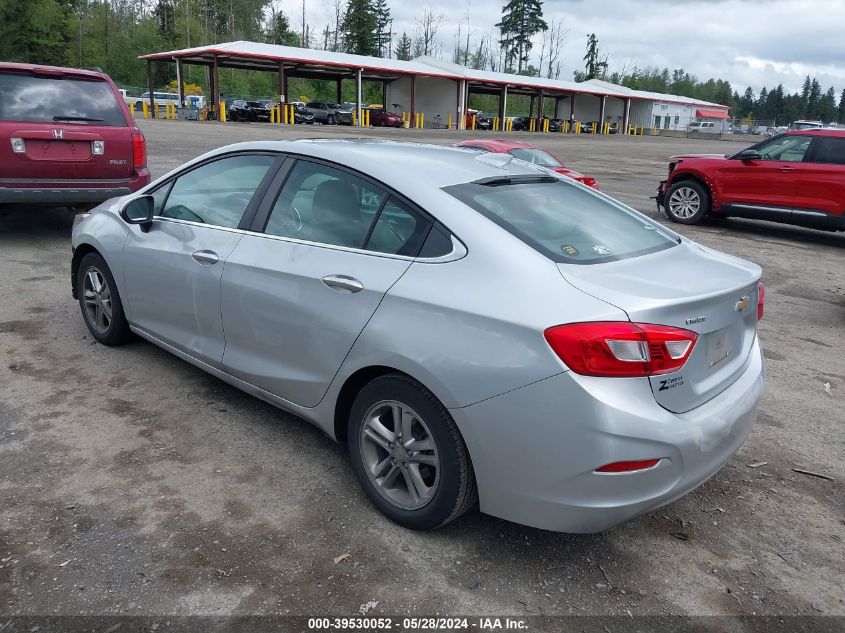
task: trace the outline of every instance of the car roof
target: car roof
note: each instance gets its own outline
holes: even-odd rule
[[[513,149],[542,149],[541,147],[522,141],[503,139],[486,139],[484,140],[472,140],[460,142],[455,145],[457,147],[481,147],[494,152],[505,153]]]
[[[100,71],[86,70],[76,68],[42,65],[26,63],[0,62],[0,71],[4,70],[21,71],[33,73],[37,74],[42,73],[48,75],[75,76],[102,79],[110,79],[106,73]]]
[[[327,139],[323,138],[276,141],[254,141],[221,147],[195,160],[204,160],[215,155],[236,151],[260,150],[286,152],[335,162],[370,176],[400,190],[422,185],[440,188],[490,177],[505,177],[509,175],[549,173],[521,161],[514,161],[503,164],[495,164],[470,148],[463,148],[410,142],[356,138],[348,139]]]
[[[809,129],[797,130],[790,130],[785,133],[791,135],[816,136],[830,136],[840,138],[845,138],[845,129],[819,128],[807,128]]]

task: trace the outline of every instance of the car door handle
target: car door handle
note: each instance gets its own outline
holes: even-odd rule
[[[783,172],[790,172],[794,170],[794,168],[790,166],[782,166],[778,169]]]
[[[356,279],[345,275],[330,275],[322,278],[322,282],[328,287],[339,292],[356,293],[361,291],[364,287],[362,283]]]
[[[197,262],[203,265],[212,265],[218,262],[219,258],[217,254],[211,251],[205,250],[201,250],[193,253],[192,258]]]

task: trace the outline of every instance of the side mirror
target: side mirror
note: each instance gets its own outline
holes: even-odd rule
[[[751,149],[742,150],[742,151],[735,155],[735,158],[745,161],[760,160],[761,157],[757,150]]]
[[[123,219],[129,224],[135,224],[140,226],[141,230],[146,232],[152,224],[154,213],[154,198],[150,195],[145,195],[134,199],[125,205],[121,212]]]

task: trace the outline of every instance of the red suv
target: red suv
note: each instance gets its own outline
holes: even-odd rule
[[[695,155],[675,156],[670,159],[669,176],[658,188],[657,203],[671,220],[685,224],[696,224],[708,215],[715,217],[741,217],[766,220],[828,230],[845,230],[845,130],[827,129],[809,129],[791,131],[756,144],[733,155]]]
[[[147,168],[145,140],[114,83],[102,72],[24,64],[0,63],[0,203],[75,205],[95,203],[137,191],[150,182],[150,173]]]

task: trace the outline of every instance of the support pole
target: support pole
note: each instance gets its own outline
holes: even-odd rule
[[[382,105],[385,111],[386,112],[390,112],[389,107],[387,103],[387,81],[383,79],[382,84]]]
[[[362,98],[362,69],[360,67],[356,72],[356,122],[359,127],[363,125],[361,104]]]
[[[218,59],[215,55],[211,68],[212,76],[212,83],[213,87],[212,92],[212,104],[219,121],[220,100]]]
[[[154,96],[152,74],[152,61],[148,59],[147,62],[147,79],[149,99],[149,107],[151,116],[154,116]]]
[[[336,81],[336,102],[341,105],[342,102],[342,78],[338,78]]]
[[[570,97],[570,120],[573,120],[575,117],[575,94],[573,93]]]
[[[624,134],[628,135],[628,130],[630,111],[630,106],[631,102],[630,98],[626,98],[625,101],[624,115],[623,120],[623,124]]]
[[[528,115],[529,119],[533,119],[534,115],[535,95],[533,93],[530,97],[529,111]]]
[[[280,104],[284,104],[288,102],[288,97],[286,93],[286,75],[283,62],[279,61],[278,71],[279,91],[279,100]]]
[[[504,129],[504,121],[506,120],[507,104],[507,85],[504,85],[501,89],[499,100],[499,116],[501,129]]]
[[[184,108],[185,104],[185,93],[184,89],[183,78],[182,63],[180,58],[176,58],[176,62],[177,88],[179,99],[179,106]]]
[[[410,110],[410,121],[416,121],[416,75],[412,75],[411,78]]]
[[[544,131],[542,124],[544,112],[544,90],[540,89],[538,92],[538,101],[537,122],[536,129],[540,131]]]
[[[605,121],[606,103],[606,99],[607,99],[606,95],[601,97],[600,107],[599,124],[600,128],[603,134]]]

